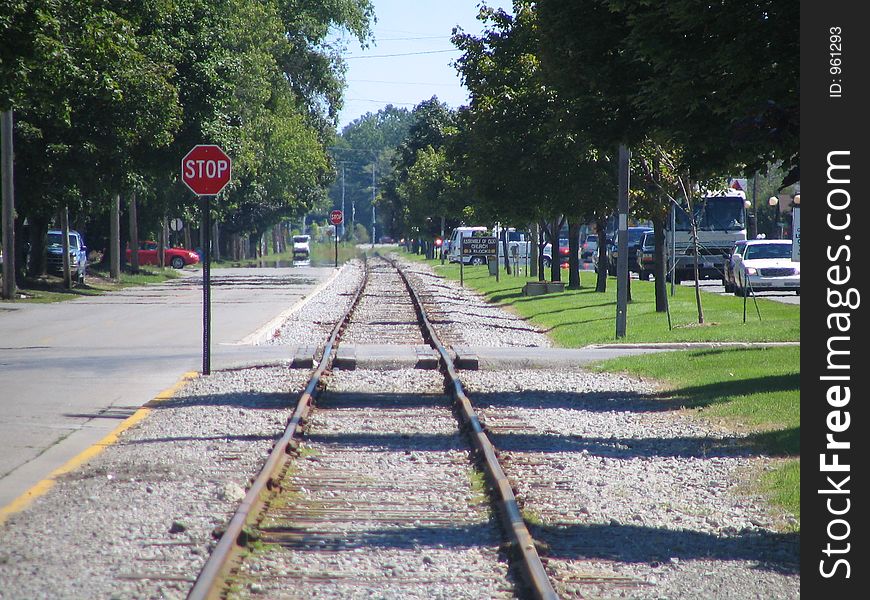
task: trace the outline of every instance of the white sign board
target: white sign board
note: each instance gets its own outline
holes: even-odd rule
[[[792,236],[793,245],[792,248],[792,261],[800,262],[800,207],[793,207]]]

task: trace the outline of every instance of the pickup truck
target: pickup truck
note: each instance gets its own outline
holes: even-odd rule
[[[69,235],[70,270],[71,276],[77,282],[83,284],[87,266],[87,248],[81,235],[76,231],[70,229]],[[46,251],[47,270],[52,273],[63,273],[63,233],[59,230],[49,230],[47,234]]]

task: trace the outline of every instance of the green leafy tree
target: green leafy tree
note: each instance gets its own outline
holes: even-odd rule
[[[460,163],[467,172],[482,210],[501,222],[521,226],[534,222],[543,223],[552,244],[554,257],[558,257],[560,215],[565,216],[575,227],[586,220],[612,187],[604,176],[612,169],[608,154],[593,145],[589,136],[565,127],[575,111],[574,105],[545,82],[541,65],[537,17],[532,2],[514,2],[515,17],[501,10],[482,8],[479,18],[490,27],[480,38],[457,32],[453,41],[464,53],[456,63],[472,101],[463,116]],[[579,261],[572,260],[569,285],[579,286]],[[551,278],[561,279],[559,260],[553,260]]]

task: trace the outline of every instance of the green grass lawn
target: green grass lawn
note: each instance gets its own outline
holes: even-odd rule
[[[759,489],[775,503],[800,518],[800,347],[780,347],[775,348],[697,350],[660,353],[620,358],[599,363],[595,368],[611,372],[624,372],[664,382],[666,388],[661,394],[662,400],[673,405],[696,409],[700,416],[745,433],[744,442],[749,450],[781,458],[784,465],[760,478]]]
[[[733,296],[702,292],[702,304],[706,323],[699,326],[694,288],[676,285],[676,296],[670,297],[672,329],[669,329],[667,314],[655,312],[654,283],[633,280],[631,284],[632,300],[628,307],[626,336],[620,342],[777,341],[800,341],[800,307],[764,299],[757,299],[762,321],[758,319],[752,299],[747,299],[747,319],[743,324],[743,299]],[[522,288],[528,278],[501,274],[498,283],[485,266],[475,267],[466,266],[464,270],[464,285],[481,293],[489,300],[507,308],[545,330],[557,345],[563,347],[581,347],[591,343],[615,343],[616,281],[612,277],[608,279],[607,293],[594,292],[596,273],[581,272],[581,289],[539,296],[522,296]],[[456,264],[441,265],[439,261],[427,260],[439,275],[456,280],[460,280],[460,267]],[[422,260],[418,255],[404,254],[411,259]],[[562,275],[567,282],[567,271]]]

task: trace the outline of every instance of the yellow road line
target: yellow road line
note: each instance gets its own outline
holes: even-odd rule
[[[55,484],[59,477],[75,470],[102,452],[111,445],[117,442],[121,434],[146,418],[151,411],[154,404],[174,397],[184,384],[198,376],[198,372],[191,371],[186,373],[172,386],[164,390],[122,422],[109,434],[65,463],[65,464],[51,472],[47,477],[34,485],[10,503],[0,509],[0,526],[4,523],[10,516],[25,509],[34,501],[48,492]]]

